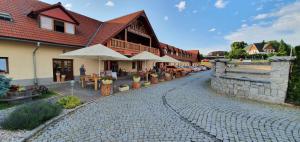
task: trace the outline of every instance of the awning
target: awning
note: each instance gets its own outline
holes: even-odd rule
[[[144,61],[148,61],[163,62],[164,60],[162,58],[149,52],[145,51],[142,52],[130,58],[132,60]]]
[[[166,56],[160,57],[165,61],[163,62],[174,63],[179,63],[181,62],[169,56],[165,55]]]

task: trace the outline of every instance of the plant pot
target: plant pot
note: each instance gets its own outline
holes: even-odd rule
[[[111,92],[111,84],[102,84],[101,87],[101,95],[104,96],[109,96]]]
[[[66,75],[61,75],[61,81],[62,83],[65,82]]]
[[[134,89],[139,89],[141,86],[140,82],[133,82],[132,87]]]
[[[167,73],[165,75],[165,80],[168,81],[172,80],[172,78],[171,74]]]
[[[159,82],[164,82],[166,80],[162,78],[163,79],[159,79]]]
[[[158,78],[156,77],[151,77],[151,84],[157,84],[158,82]]]
[[[138,77],[133,77],[133,81],[136,82],[140,82],[140,79],[142,78]]]
[[[176,78],[180,78],[181,77],[181,73],[180,72],[176,72],[175,76]]]
[[[56,80],[57,82],[61,82],[61,80],[60,73],[56,73]]]
[[[121,86],[118,88],[120,92],[127,91],[129,90],[129,86],[127,84],[126,86],[122,86],[121,88]]]

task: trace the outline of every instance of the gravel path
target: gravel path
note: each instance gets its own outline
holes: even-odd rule
[[[202,72],[183,78],[141,89],[127,92],[118,93],[112,96],[101,98],[94,102],[48,127],[34,137],[29,141],[281,141],[300,141],[300,111],[299,109],[250,101],[218,95],[213,92],[208,85],[208,81],[210,72]]]

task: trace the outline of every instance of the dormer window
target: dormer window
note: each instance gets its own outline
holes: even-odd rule
[[[13,21],[12,17],[9,13],[1,12],[0,13],[0,20],[11,21],[12,22]]]
[[[58,20],[44,16],[40,16],[40,27],[44,29],[51,30],[58,32],[71,34],[75,34],[75,25],[70,23]]]
[[[59,21],[55,20],[54,21],[54,31],[60,32],[64,33],[65,31],[64,22]]]

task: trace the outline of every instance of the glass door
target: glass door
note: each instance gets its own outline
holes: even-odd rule
[[[56,83],[57,80],[57,76],[61,76],[59,77],[65,76],[65,81],[72,80],[74,79],[73,68],[73,60],[71,59],[53,59],[53,79]]]

